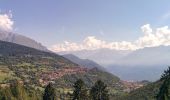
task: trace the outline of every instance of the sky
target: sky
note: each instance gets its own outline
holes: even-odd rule
[[[146,47],[150,47],[162,45],[170,45],[170,29],[167,27],[170,26],[170,0],[0,0],[0,30],[9,31],[23,35],[31,38],[41,43],[51,50],[58,52],[63,51],[73,51],[85,49],[91,50],[94,49],[106,48],[120,50],[134,50]]]

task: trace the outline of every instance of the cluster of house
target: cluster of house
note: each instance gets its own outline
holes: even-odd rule
[[[54,83],[55,81],[54,80],[59,78],[65,75],[75,74],[80,73],[84,73],[88,71],[88,69],[87,68],[79,67],[63,67],[65,68],[58,69],[54,71],[44,72],[40,74],[40,77],[39,82],[42,86],[46,85],[50,82]]]
[[[135,82],[127,81],[121,81],[121,82],[125,88],[124,91],[125,92],[129,92],[133,90],[137,89],[144,86],[144,84],[139,82]]]

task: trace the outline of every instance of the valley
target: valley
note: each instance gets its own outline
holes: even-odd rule
[[[0,0],[0,100],[170,100],[170,15],[170,1],[166,0],[93,0],[12,0]]]
[[[39,50],[10,42],[0,41],[0,88],[5,89],[11,87],[12,82],[18,79],[18,83],[25,87],[29,90],[31,89],[32,90],[28,93],[33,93],[39,91],[37,95],[39,95],[38,99],[43,93],[44,89],[49,83],[53,84],[56,90],[60,95],[61,96],[65,96],[65,98],[70,98],[70,97],[69,93],[73,93],[74,89],[73,88],[74,84],[78,79],[82,79],[86,85],[88,89],[94,85],[94,84],[97,80],[101,80],[107,84],[108,89],[110,98],[114,100],[124,100],[124,98],[130,98],[128,97],[137,98],[143,98],[139,96],[138,97],[136,93],[145,91],[145,89],[149,93],[151,92],[150,88],[154,88],[159,89],[158,88],[160,84],[159,84],[154,87],[153,86],[152,84],[156,84],[158,83],[154,83],[147,81],[137,81],[123,80],[116,76],[107,72],[107,69],[103,67],[91,60],[79,58],[73,55],[58,55],[54,53]],[[121,73],[117,70],[116,69],[114,73]],[[146,94],[147,95],[151,98],[152,98],[153,94],[150,95]]]
[[[37,91],[37,89],[42,91],[39,93],[43,92],[44,87],[50,83],[53,83],[56,88],[64,88],[64,90],[72,89],[68,91],[72,90],[73,83],[78,79],[82,79],[88,87],[91,87],[97,80],[101,80],[105,82],[108,86],[109,87],[109,91],[113,91],[110,93],[118,93],[118,95],[121,95],[122,87],[116,84],[120,84],[120,79],[116,76],[104,71],[100,70],[96,68],[87,68],[83,66],[81,66],[68,60],[63,57],[53,53],[41,51],[36,49],[27,47],[20,45],[8,42],[0,41],[0,55],[1,53],[0,60],[0,72],[1,70],[0,79],[0,83],[2,87],[2,88],[9,87],[9,85],[13,80],[17,80],[25,86],[30,89],[33,88]]]

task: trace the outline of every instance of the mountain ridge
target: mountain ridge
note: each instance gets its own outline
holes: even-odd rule
[[[90,51],[90,50],[77,51],[71,52],[64,52],[67,53],[71,53],[79,57],[84,59],[88,59],[93,60],[103,66],[107,71],[115,74],[124,80],[131,80],[138,81],[145,80],[154,81],[158,79],[161,74],[161,72],[165,69],[170,65],[169,61],[170,57],[170,46],[164,46],[160,45],[162,46],[152,47],[148,47],[140,49],[133,51],[119,51],[103,49]],[[110,61],[105,63],[102,62],[106,60]]]
[[[72,61],[73,62],[85,67],[88,68],[92,69],[93,68],[97,68],[101,70],[105,70],[106,72],[106,69],[95,62],[91,60],[87,59],[81,59],[76,56],[72,54],[64,54],[66,55],[61,55],[64,57]]]
[[[25,46],[26,46],[40,50],[44,51],[48,51],[48,49],[46,47],[34,40],[25,36],[15,33],[2,31],[0,33],[0,40],[8,42],[10,42],[18,44]]]
[[[88,59],[93,61],[97,63],[102,66],[106,67],[108,65],[112,64],[112,63],[117,61],[118,60],[131,52],[132,51],[124,50],[115,50],[103,48],[104,49],[89,50],[74,51],[60,52],[57,53],[62,55],[65,54],[72,54],[82,59]]]
[[[24,46],[9,42],[1,41],[0,42],[0,70],[3,70],[4,73],[3,78],[5,74],[10,74],[4,79],[11,79],[18,78],[30,86],[34,85],[38,87],[42,87],[48,83],[49,82],[54,82],[56,86],[63,86],[70,87],[76,80],[80,78],[84,80],[88,85],[89,86],[93,85],[94,82],[100,79],[106,82],[106,84],[107,84],[112,87],[113,84],[118,83],[120,79],[116,76],[107,72],[102,71],[97,69],[87,69],[82,67],[75,63],[74,63],[67,59],[61,56],[54,53],[42,51],[32,48]],[[0,82],[4,81],[5,80],[0,80]],[[0,74],[0,79],[2,79],[1,76]],[[8,72],[10,73],[5,73]]]

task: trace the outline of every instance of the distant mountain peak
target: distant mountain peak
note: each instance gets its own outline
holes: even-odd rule
[[[39,43],[36,41],[32,39],[22,35],[15,33],[10,32],[0,31],[0,40],[14,43],[22,45],[33,48],[44,51],[48,51],[48,49],[40,43]]]

